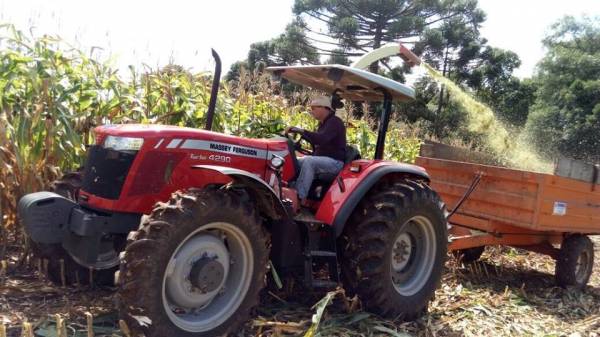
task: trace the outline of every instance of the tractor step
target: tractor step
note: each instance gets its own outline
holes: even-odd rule
[[[327,288],[336,287],[340,281],[338,264],[336,252],[332,251],[314,250],[305,252],[305,283],[308,288]],[[315,279],[315,272],[320,272],[325,265],[327,267],[329,279]],[[316,265],[320,270],[313,270]]]
[[[339,284],[340,278],[339,266],[337,260],[336,237],[332,226],[307,217],[295,217],[296,222],[304,226],[304,231],[305,247],[303,252],[304,258],[304,282],[306,287],[310,289],[315,288],[334,288]],[[323,273],[324,269],[328,272]]]

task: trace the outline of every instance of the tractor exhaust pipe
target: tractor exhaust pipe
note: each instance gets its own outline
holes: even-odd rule
[[[206,121],[205,130],[211,131],[212,127],[214,114],[215,113],[216,101],[218,93],[220,81],[221,71],[221,60],[217,52],[213,49],[211,49],[213,58],[215,59],[215,68],[210,98],[207,112],[206,113]]]

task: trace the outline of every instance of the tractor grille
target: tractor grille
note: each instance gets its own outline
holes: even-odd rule
[[[123,186],[136,155],[138,151],[116,151],[112,149],[106,149],[100,146],[96,145],[89,148],[87,161],[85,165],[84,178],[82,189],[87,192],[103,198],[115,200],[119,198]]]

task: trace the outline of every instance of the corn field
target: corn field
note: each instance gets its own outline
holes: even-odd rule
[[[106,62],[95,57],[93,48],[87,53],[77,49],[57,37],[27,35],[11,25],[1,25],[0,30],[0,150],[0,213],[4,230],[16,228],[15,208],[19,198],[26,193],[41,190],[67,170],[75,169],[83,164],[87,144],[93,141],[92,131],[95,126],[112,123],[147,123],[199,127],[204,126],[204,116],[210,96],[211,73],[192,73],[179,65],[169,65],[159,69],[137,69],[130,67],[128,73],[122,76]],[[282,132],[286,125],[295,125],[306,128],[314,128],[315,122],[305,112],[310,93],[304,90],[278,96],[279,89],[264,75],[253,73],[243,73],[237,83],[223,83],[219,92],[214,123],[215,131],[247,137],[268,137]],[[411,162],[417,154],[420,142],[405,126],[392,125],[387,144],[387,159]],[[348,142],[358,146],[364,157],[372,155],[376,138],[372,121],[345,119],[348,126]]]

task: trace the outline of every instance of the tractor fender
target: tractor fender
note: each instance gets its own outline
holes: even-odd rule
[[[375,185],[377,183],[386,176],[393,175],[409,176],[429,182],[430,178],[425,169],[414,165],[390,162],[380,161],[372,164],[365,168],[361,174],[357,177],[345,176],[350,174],[347,166],[339,177],[344,181],[350,181],[356,179],[357,182],[348,187],[345,192],[335,191],[340,195],[336,196],[331,194],[331,188],[323,200],[330,203],[331,204],[324,208],[323,213],[318,212],[316,218],[332,225],[335,229],[335,233],[338,238],[341,235],[348,219],[359,203]],[[332,190],[336,188],[334,183]],[[326,200],[329,196],[330,200]]]
[[[277,220],[286,220],[290,218],[283,204],[274,189],[257,175],[247,171],[229,167],[214,165],[194,165],[191,169],[200,170],[210,170],[221,174],[227,176],[236,183],[244,186],[254,200],[255,200],[260,211],[272,219]]]

